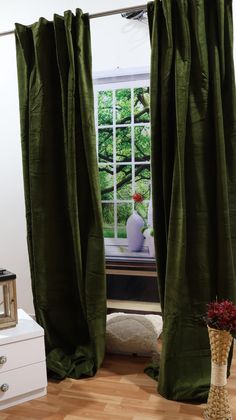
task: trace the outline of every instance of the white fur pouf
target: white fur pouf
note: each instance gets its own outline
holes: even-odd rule
[[[148,314],[148,315],[139,314],[115,313],[107,315],[106,342],[106,349],[108,353],[131,354],[143,355],[148,356],[157,353],[157,340],[161,333],[163,324],[162,321],[162,317],[159,315]]]

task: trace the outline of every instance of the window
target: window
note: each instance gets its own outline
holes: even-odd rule
[[[145,75],[135,80],[124,80],[124,77],[107,79],[95,84],[95,113],[97,144],[97,152],[100,178],[100,182],[106,251],[106,255],[113,255],[134,256],[134,253],[128,253],[127,246],[126,223],[128,218],[135,209],[147,224],[150,195],[150,124],[149,101],[149,76]],[[141,194],[144,199],[141,203],[135,203],[131,196],[136,192]],[[146,257],[145,246],[139,256]]]

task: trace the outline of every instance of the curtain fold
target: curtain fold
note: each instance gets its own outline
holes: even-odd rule
[[[151,105],[152,169],[154,221],[154,230],[161,302],[164,322],[163,333],[163,343],[158,384],[159,393],[169,399],[206,401],[210,380],[210,352],[207,328],[200,321],[206,310],[206,303],[216,299],[229,299],[236,303],[236,280],[235,269],[236,247],[236,111],[233,57],[232,5],[230,0],[173,0],[156,1],[148,4],[148,13],[151,43]]]
[[[45,336],[48,371],[57,378],[71,377],[78,378],[84,375],[93,376],[103,361],[105,345],[106,306],[106,290],[102,222],[97,163],[92,79],[89,17],[77,8],[75,17],[70,10],[64,13],[64,17],[55,15],[52,23],[42,18],[35,24],[28,26],[16,24],[16,42],[22,149],[28,245],[36,319],[45,330]]]

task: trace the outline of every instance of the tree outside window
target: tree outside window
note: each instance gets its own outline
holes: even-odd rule
[[[150,194],[150,126],[149,81],[141,81],[118,83],[97,86],[95,100],[98,160],[99,169],[105,241],[114,243],[125,244],[126,240],[126,223],[133,210],[137,210],[146,223]],[[141,203],[135,203],[131,196],[137,191],[145,198]]]

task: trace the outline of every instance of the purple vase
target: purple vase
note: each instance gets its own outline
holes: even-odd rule
[[[134,211],[132,215],[127,219],[126,228],[127,235],[128,249],[130,251],[141,251],[143,246],[144,238],[142,231],[143,225],[144,227],[144,222],[141,216],[135,211]]]

